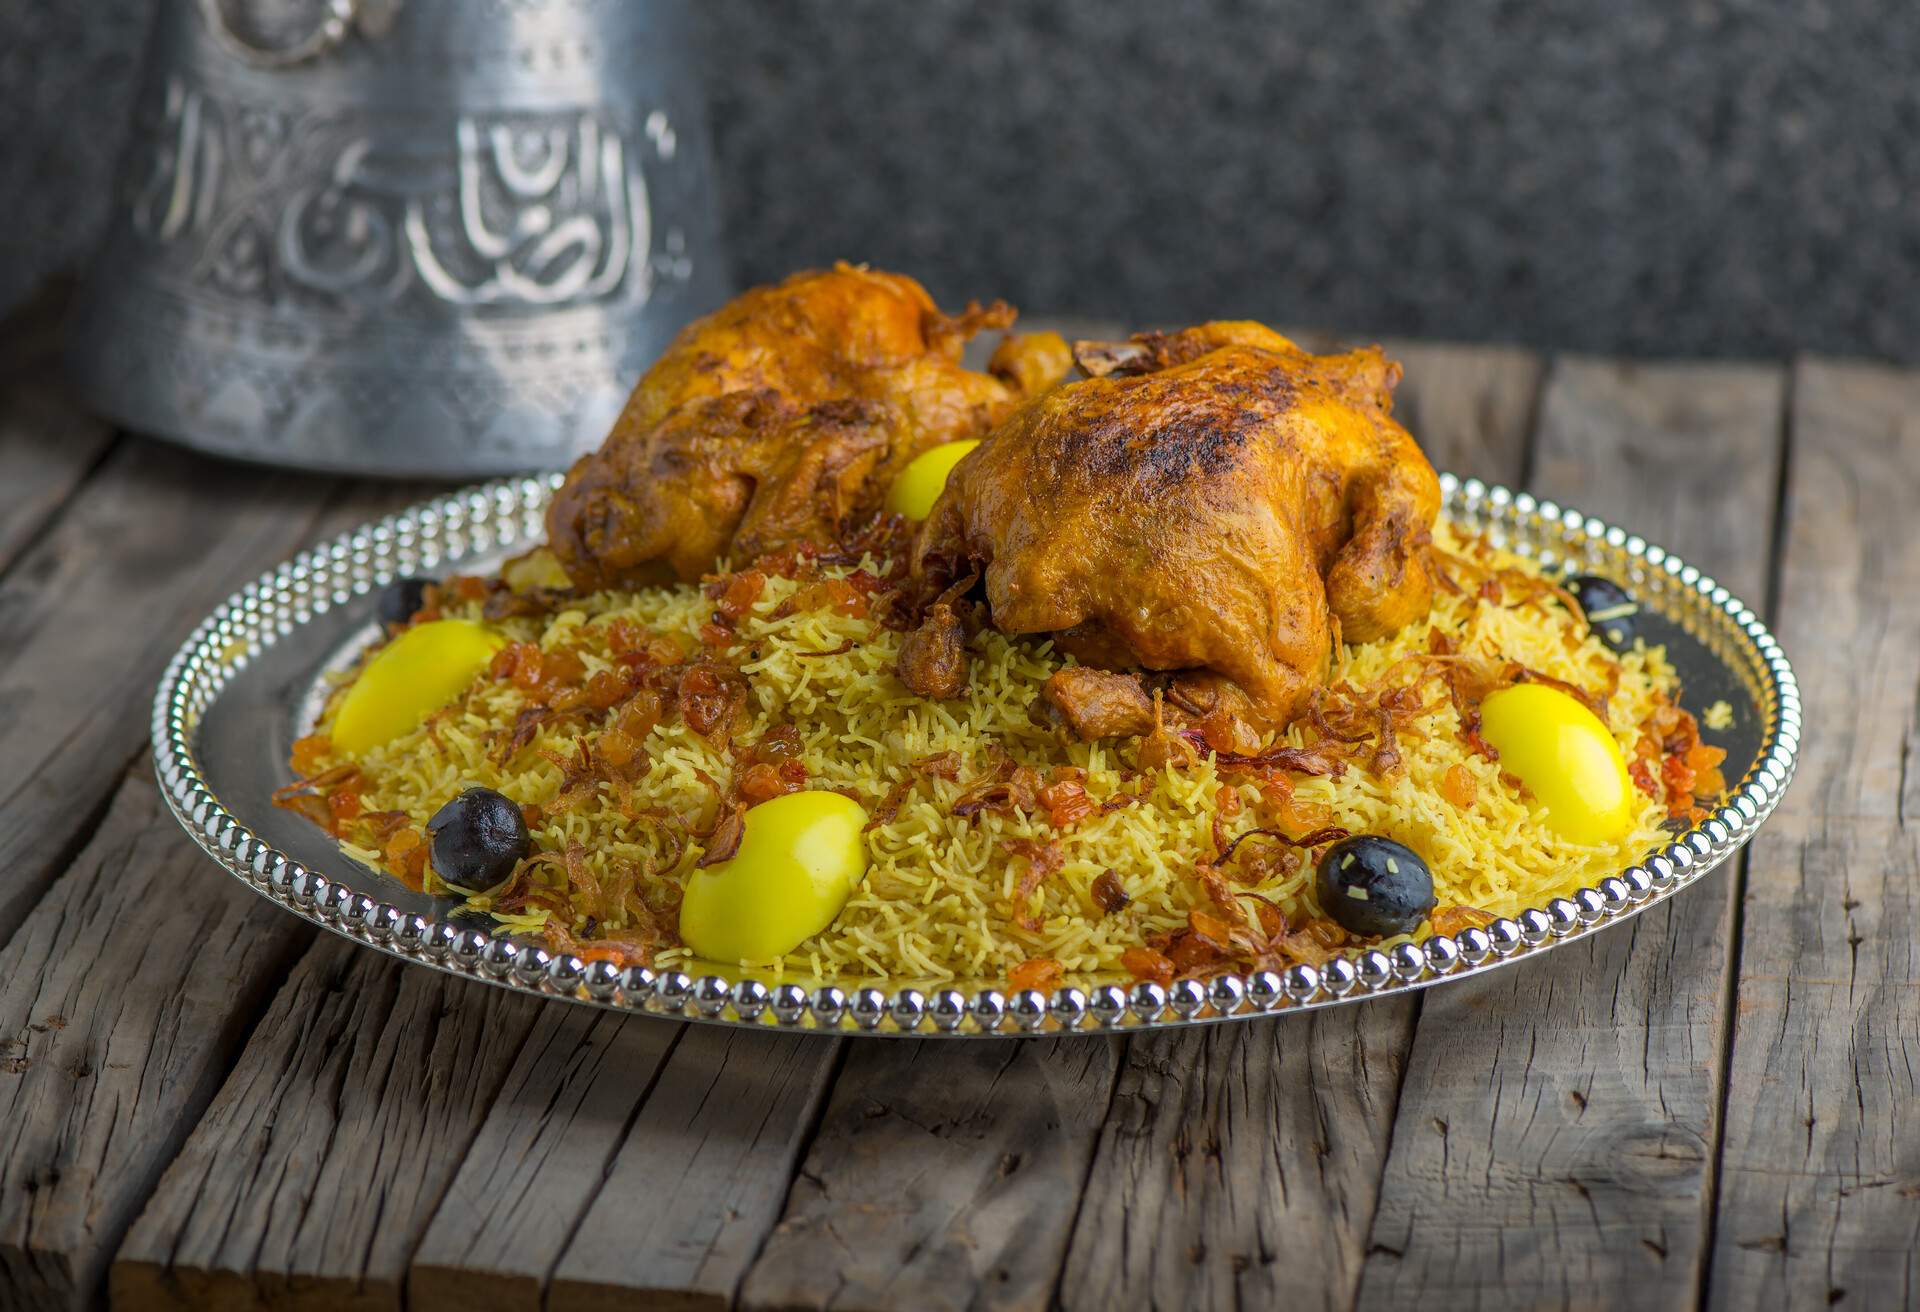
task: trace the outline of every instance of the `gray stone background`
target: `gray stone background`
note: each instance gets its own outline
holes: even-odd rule
[[[1244,314],[1365,333],[1428,335],[1624,353],[1779,356],[1798,349],[1919,360],[1920,7],[1909,0],[1192,0],[808,0],[804,3],[708,0],[700,5],[726,227],[738,274],[749,282],[842,256],[916,273],[946,301],[1001,294],[1030,309],[1171,321]],[[148,0],[0,0],[0,310],[85,254],[100,219],[148,13]]]

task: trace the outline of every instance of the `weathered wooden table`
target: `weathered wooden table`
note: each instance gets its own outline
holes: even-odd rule
[[[1914,1306],[1920,1291],[1920,554],[1920,374],[1861,364],[1637,364],[1405,342],[1404,414],[1439,466],[1531,488],[1636,528],[1765,606],[1801,672],[1809,722],[1799,779],[1743,863],[1621,928],[1492,977],[1350,1008],[1176,1035],[943,1044],[744,1034],[538,1002],[399,963],[285,917],[199,855],[160,806],[146,759],[147,705],[163,661],[200,615],[242,582],[297,549],[424,492],[225,466],[110,431],[50,384],[45,326],[29,317],[0,348],[0,1277],[7,1306],[571,1307],[737,1303],[746,1307],[1151,1306]]]

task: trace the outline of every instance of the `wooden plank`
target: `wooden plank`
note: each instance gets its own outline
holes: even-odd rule
[[[1074,1231],[1059,1296],[1066,1305],[1092,1306],[1150,1295],[1158,1305],[1206,1305],[1235,1300],[1349,1306],[1358,1280],[1417,1000],[1403,997],[1327,1013],[1213,1029],[1199,1035],[1142,1037],[1133,1040]],[[1396,406],[1435,464],[1510,483],[1517,480],[1541,371],[1537,358],[1521,352],[1401,343],[1390,350],[1407,368]],[[1186,1113],[1163,1128],[1145,1111],[1177,1099]]]
[[[71,291],[66,279],[53,279],[0,324],[0,575],[39,533],[96,466],[116,436],[111,426],[87,412],[57,384],[60,328]]]
[[[861,1043],[851,1053],[784,1212],[741,1290],[745,1307],[928,1308],[978,1306],[1044,1308],[1052,1295],[1099,1128],[1105,1117],[1123,1041],[1115,1037],[1038,1042],[1008,1040],[945,1044]]]
[[[1773,544],[1772,525],[1782,455],[1786,378],[1782,367],[1751,364],[1639,364],[1565,358],[1557,363],[1542,402],[1531,489],[1642,533],[1710,572],[1755,605],[1762,605]]]
[[[1719,1103],[1732,872],[1621,928],[1575,944],[1541,961],[1427,994],[1408,1066],[1359,1298],[1361,1307],[1397,1307],[1410,1297],[1496,1306],[1692,1306],[1701,1276]],[[1535,488],[1644,533],[1701,565],[1754,602],[1761,601],[1771,543],[1785,379],[1782,369],[1736,365],[1634,366],[1563,360],[1549,376],[1537,438]]]
[[[0,942],[13,932],[84,834],[147,735],[149,702],[164,662],[202,614],[253,574],[297,545],[333,484],[313,477],[267,473],[217,463],[149,443],[130,443],[115,451],[47,534],[34,542],[0,583],[0,871]]]
[[[1544,367],[1540,356],[1522,349],[1427,342],[1389,341],[1383,345],[1389,356],[1401,362],[1406,372],[1395,396],[1395,416],[1416,437],[1435,465],[1461,476],[1502,483],[1517,482],[1523,475],[1525,454]]]
[[[142,767],[123,782],[99,831],[0,954],[0,1180],[0,1306],[91,1307],[100,1291],[108,1260],[127,1225],[223,1079],[250,1022],[311,932],[214,868],[186,838],[162,804],[151,771]]]
[[[400,1307],[407,1261],[531,1028],[553,1004],[400,962],[325,934],[294,968],[221,1090],[129,1231],[110,1269],[116,1306],[199,1308],[211,1305],[368,1309]]]
[[[684,1027],[659,1019],[577,1008],[551,1008],[536,1026],[432,1220],[411,1265],[407,1294],[413,1312],[477,1312],[484,1309],[540,1309],[552,1270],[599,1189],[633,1119]]]
[[[817,1119],[818,1107],[846,1039],[695,1026],[682,1036],[609,1168],[604,1185],[582,1219],[553,1276],[547,1305],[552,1309],[727,1306],[780,1210],[800,1152]]]
[[[35,1302],[90,1302],[120,1237],[226,1074],[249,1029],[312,929],[276,910],[218,871],[189,841],[160,802],[150,769],[143,762],[120,788],[98,834],[35,909],[0,958],[6,963],[0,1032],[9,1038],[0,1093],[9,1103],[8,1125],[16,1128],[0,1178],[30,1181],[29,1191],[0,1190],[0,1274]],[[335,513],[361,519],[387,505],[395,494],[376,485],[337,499]],[[16,490],[5,481],[7,448],[0,448],[0,502]],[[69,1021],[51,1029],[37,1015],[42,1011]],[[72,713],[85,720],[96,708],[76,703]],[[273,557],[235,563],[264,569]],[[137,976],[141,987],[126,995],[125,982]],[[67,414],[46,400],[50,417]]]
[[[111,426],[76,409],[59,391],[38,380],[20,380],[0,386],[0,574],[32,542],[94,469],[115,437]]]
[[[1787,522],[1779,602],[1780,639],[1797,664],[1807,727],[1798,779],[1752,849],[1746,887],[1718,1213],[1709,1292],[1711,1306],[1913,1307],[1920,1303],[1920,881],[1920,536],[1911,529],[1920,476],[1920,375],[1875,366],[1808,363],[1796,369]]]
[[[1402,999],[1320,1013],[1133,1039],[1080,1211],[1058,1297],[1065,1308],[1299,1306],[1346,1307],[1351,1298],[1401,1074],[1411,1007]]]

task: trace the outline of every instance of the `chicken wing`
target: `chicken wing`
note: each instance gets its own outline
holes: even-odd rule
[[[959,363],[966,339],[981,331],[1011,325],[1015,312],[1001,301],[945,316],[918,283],[907,277],[842,264],[749,291],[682,331],[634,390],[603,447],[577,461],[547,512],[550,547],[578,588],[696,580],[723,553],[752,555],[802,540],[828,540],[845,521],[874,509],[893,475],[917,454],[939,443],[982,435],[1030,393],[1051,384],[1070,365],[1066,344],[1053,334],[1007,339],[984,374]]]
[[[1381,637],[1426,614],[1432,595],[1425,545],[1440,502],[1437,477],[1411,436],[1391,418],[1391,390],[1400,373],[1376,348],[1316,357],[1261,324],[1225,322],[1108,345],[1084,344],[1077,355],[1089,378],[1059,386],[1016,413],[955,468],[917,546],[915,567],[937,578],[983,570],[992,625],[1007,633],[1045,633],[1083,664],[1111,669],[1208,670],[1238,685],[1251,722],[1281,727],[1300,714],[1323,676],[1336,629],[1349,642]]]

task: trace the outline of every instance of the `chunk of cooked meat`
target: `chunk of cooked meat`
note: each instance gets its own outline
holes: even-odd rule
[[[1145,735],[1155,726],[1154,706],[1138,675],[1108,671],[1084,666],[1070,666],[1054,672],[1043,687],[1043,697],[1072,731],[1082,740]]]
[[[967,631],[952,604],[943,600],[933,604],[922,624],[903,639],[896,665],[897,674],[909,690],[920,696],[935,699],[950,699],[963,696],[968,688]]]
[[[979,331],[1010,325],[1015,312],[1001,301],[948,317],[911,278],[842,264],[748,291],[682,331],[635,389],[601,449],[578,460],[546,513],[550,547],[578,588],[696,580],[722,554],[768,551],[802,540],[830,540],[846,521],[875,509],[893,475],[922,450],[946,442],[980,435],[1067,366],[1057,335],[1003,341],[992,373],[976,372],[959,363],[966,340]]]
[[[1413,440],[1391,417],[1391,390],[1400,373],[1377,348],[1317,357],[1259,324],[1230,321],[1078,351],[1083,370],[1094,376],[1053,388],[1015,413],[956,467],[917,544],[916,567],[936,576],[983,568],[992,624],[1007,633],[1046,633],[1082,663],[1113,669],[1204,669],[1226,677],[1244,693],[1250,719],[1273,728],[1291,722],[1323,679],[1335,628],[1350,642],[1385,636],[1428,612],[1432,585],[1425,547],[1440,502],[1437,477]]]

